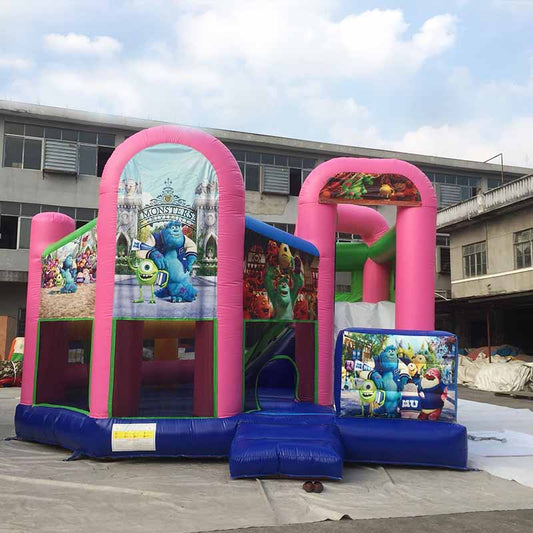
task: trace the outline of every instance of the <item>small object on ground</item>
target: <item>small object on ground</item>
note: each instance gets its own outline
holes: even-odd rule
[[[319,481],[314,481],[313,484],[313,491],[316,493],[320,493],[322,492],[324,488],[322,483]]]
[[[303,488],[304,490],[309,493],[314,491],[314,483],[311,481],[306,481],[305,483],[304,481]]]

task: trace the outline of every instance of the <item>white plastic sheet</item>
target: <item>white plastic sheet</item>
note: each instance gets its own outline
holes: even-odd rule
[[[458,377],[458,382],[480,390],[491,391],[504,391],[508,392],[524,390],[533,382],[533,364],[518,360],[509,360],[509,358],[493,355],[491,364],[485,354],[480,354],[474,361],[466,356],[459,356]]]
[[[476,437],[492,437],[491,441],[469,441],[469,466],[502,478],[515,481],[527,487],[533,487],[533,412],[527,409],[518,409],[476,402],[461,400],[459,404],[458,413],[459,417],[458,422],[466,426],[470,435]],[[494,439],[506,439],[506,442],[499,441]]]
[[[395,304],[392,302],[385,301],[374,304],[361,302],[354,303],[346,302],[335,302],[335,309],[334,339],[336,339],[338,332],[342,329],[351,327],[372,328],[393,329],[395,325]]]

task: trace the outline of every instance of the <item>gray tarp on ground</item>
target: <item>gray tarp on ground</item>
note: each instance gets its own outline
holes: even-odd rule
[[[227,461],[137,460],[108,462],[89,460],[62,462],[70,454],[61,449],[26,442],[0,441],[0,476],[2,517],[0,530],[13,532],[31,530],[61,532],[117,531],[140,532],[166,530],[185,532],[338,519],[345,515],[355,518],[367,518],[428,515],[487,510],[507,510],[533,508],[533,489],[480,472],[461,472],[395,467],[345,466],[344,481],[327,483],[323,494],[307,494],[301,488],[301,482],[288,480],[229,480]],[[0,389],[0,436],[13,435],[12,417],[19,393],[19,389]]]

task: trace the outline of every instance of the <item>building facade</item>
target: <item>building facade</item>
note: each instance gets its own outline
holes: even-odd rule
[[[444,325],[450,322],[465,346],[496,345],[506,343],[516,345],[528,353],[533,353],[533,342],[529,329],[533,319],[533,175],[527,175],[517,180],[440,211],[438,215],[438,230],[449,234],[450,245],[451,299],[437,302],[437,314]]]
[[[79,227],[97,215],[99,182],[105,164],[116,146],[139,130],[165,123],[6,101],[0,101],[0,291],[0,316],[9,316],[18,334],[23,334],[29,240],[31,217],[40,212],[58,211],[75,218]],[[231,149],[239,164],[245,181],[247,212],[286,231],[293,232],[297,213],[297,198],[302,184],[313,168],[325,160],[341,156],[402,159],[414,164],[426,173],[435,186],[439,203],[443,207],[474,197],[480,191],[487,191],[530,172],[523,168],[419,155],[215,129],[206,129]],[[449,290],[449,270],[448,237],[441,234],[438,238],[437,264],[437,294],[447,298]],[[125,227],[135,208],[125,190],[123,211]],[[204,191],[200,216],[209,216],[209,191]],[[382,212],[393,225],[394,210]],[[339,234],[339,240],[354,240],[357,236]],[[339,286],[349,284],[349,280],[338,279]]]

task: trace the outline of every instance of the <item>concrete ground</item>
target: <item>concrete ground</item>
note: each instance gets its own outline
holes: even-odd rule
[[[339,533],[362,531],[366,533],[471,533],[527,533],[533,529],[533,510],[520,510],[518,511],[503,511],[468,513],[402,518],[376,519],[366,520],[350,520],[330,521],[258,528],[250,528],[226,531],[226,533]]]
[[[326,483],[324,494],[307,496],[300,487],[300,482],[283,480],[251,481],[229,481],[226,461],[119,461],[110,463],[88,460],[64,463],[67,452],[58,448],[29,443],[0,441],[0,479],[5,507],[0,531],[122,531],[171,530],[179,532],[226,530],[235,533],[340,533],[364,529],[366,533],[438,533],[479,532],[488,533],[525,532],[533,530],[533,489],[481,472],[457,472],[396,467],[347,466],[343,483]],[[459,398],[520,409],[533,409],[533,401],[504,397],[460,387]],[[18,394],[16,390],[0,389],[0,437],[14,435],[12,417]],[[338,502],[351,497],[356,503],[352,517],[359,519],[322,520],[331,512],[327,504]],[[434,495],[426,494],[416,486],[427,479],[428,475],[434,476]],[[447,509],[434,507],[436,493],[441,495],[456,514],[443,514]],[[302,523],[307,515],[313,522],[292,524],[284,517],[293,516],[298,505]],[[248,517],[248,505],[254,507],[254,519]],[[372,510],[372,515],[364,515],[369,503]],[[282,524],[263,527],[247,527],[262,524]],[[374,518],[370,516],[391,516],[395,518]]]
[[[533,410],[533,399],[516,398],[506,395],[496,395],[496,393],[477,390],[462,386],[458,386],[458,399],[480,402],[517,409],[526,409]]]

